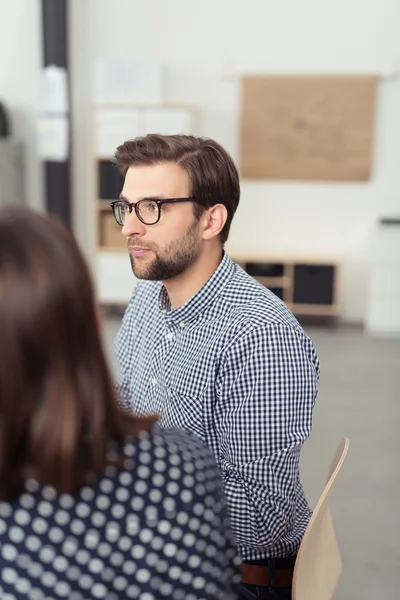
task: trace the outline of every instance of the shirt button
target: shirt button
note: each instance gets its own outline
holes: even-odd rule
[[[171,332],[169,332],[166,337],[168,338],[166,339],[172,340],[174,336],[175,335]]]
[[[157,379],[153,377],[151,380],[151,384],[154,386],[158,385],[157,384]]]
[[[182,328],[186,327],[185,326],[185,324],[183,321],[179,323],[179,326]]]

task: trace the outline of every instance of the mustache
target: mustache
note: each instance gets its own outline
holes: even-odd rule
[[[152,246],[146,245],[145,245],[134,238],[128,238],[127,243],[128,249],[136,248],[149,249],[153,249]]]

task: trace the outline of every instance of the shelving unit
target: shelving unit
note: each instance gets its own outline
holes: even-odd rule
[[[307,257],[259,256],[240,256],[232,254],[232,259],[241,265],[244,270],[282,299],[291,311],[298,316],[338,317],[340,313],[339,292],[340,276],[340,265],[339,260],[325,257],[318,259]]]

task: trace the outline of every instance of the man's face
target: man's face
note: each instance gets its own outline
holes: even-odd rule
[[[130,258],[133,272],[138,279],[159,280],[168,280],[185,272],[198,258],[201,246],[201,239],[199,231],[199,224],[194,217],[192,202],[184,202],[173,204],[164,204],[161,208],[161,216],[159,222],[153,225],[145,225],[138,219],[134,210],[126,219],[122,232],[127,239]],[[121,196],[129,202],[135,203],[144,198],[166,199],[171,198],[186,198],[190,196],[190,185],[189,178],[185,170],[175,163],[167,163],[158,165],[130,167],[126,173],[124,185]]]

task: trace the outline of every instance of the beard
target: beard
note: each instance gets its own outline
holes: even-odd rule
[[[141,260],[136,258],[129,253],[132,270],[135,276],[139,279],[158,281],[163,281],[171,279],[180,275],[195,263],[200,253],[200,246],[196,234],[196,230],[198,222],[196,220],[189,228],[182,238],[169,243],[162,251],[153,250],[155,257],[147,264],[141,264]]]

